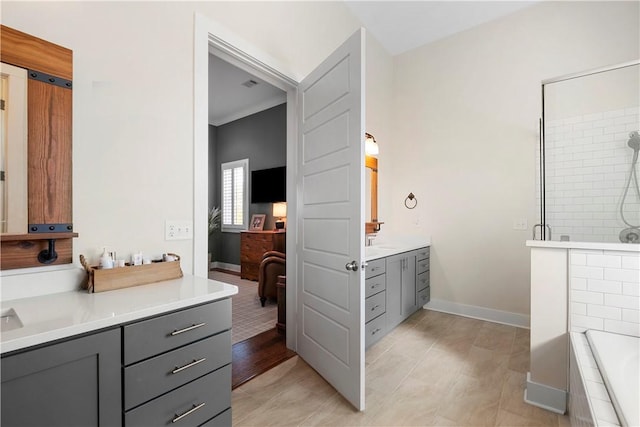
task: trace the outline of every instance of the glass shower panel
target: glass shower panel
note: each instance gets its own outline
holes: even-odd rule
[[[543,84],[543,109],[542,190],[542,222],[547,226],[546,239],[591,242],[618,242],[640,243],[640,189],[638,185],[640,170],[638,156],[640,149],[640,79],[640,65],[636,64],[599,72],[566,78]]]

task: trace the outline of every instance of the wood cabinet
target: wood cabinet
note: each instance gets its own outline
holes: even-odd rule
[[[241,278],[257,281],[258,277],[259,267],[265,252],[272,251],[286,252],[285,244],[286,240],[286,232],[280,231],[243,231],[241,235]]]
[[[121,365],[120,361],[121,347],[120,328],[110,330],[3,357],[1,363],[2,380],[1,399],[1,425],[6,426],[122,426],[121,403]]]
[[[231,426],[231,299],[225,299],[119,326],[112,329],[9,355],[2,357],[1,426],[123,426],[177,425],[186,426]]]

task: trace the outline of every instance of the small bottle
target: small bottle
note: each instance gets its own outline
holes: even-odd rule
[[[138,266],[143,264],[143,256],[141,252],[136,253],[132,254],[132,263],[134,266]]]
[[[103,252],[100,258],[100,267],[104,269],[109,269],[113,268],[113,260],[110,255],[111,254],[107,253],[106,248],[103,248]]]

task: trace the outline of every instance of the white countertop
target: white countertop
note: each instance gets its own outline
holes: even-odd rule
[[[601,250],[635,252],[640,252],[640,245],[636,244],[622,243],[612,243],[590,242],[564,241],[558,241],[526,240],[526,246],[529,247],[552,248],[599,250]]]
[[[0,333],[0,353],[4,353],[132,321],[159,314],[225,298],[237,294],[237,287],[226,283],[187,275],[182,278],[123,289],[98,293],[89,293],[85,291],[73,291],[13,300],[1,302],[0,307],[3,316],[9,308],[15,310],[23,327]]]
[[[396,239],[378,242],[374,240],[372,246],[365,246],[365,260],[368,261],[381,258],[430,246],[431,244],[430,238],[418,237],[405,237]]]

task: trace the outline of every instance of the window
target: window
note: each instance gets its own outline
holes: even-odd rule
[[[233,231],[246,230],[248,227],[248,159],[239,160],[221,164],[221,181],[222,185],[221,189],[222,211],[222,231]]]

